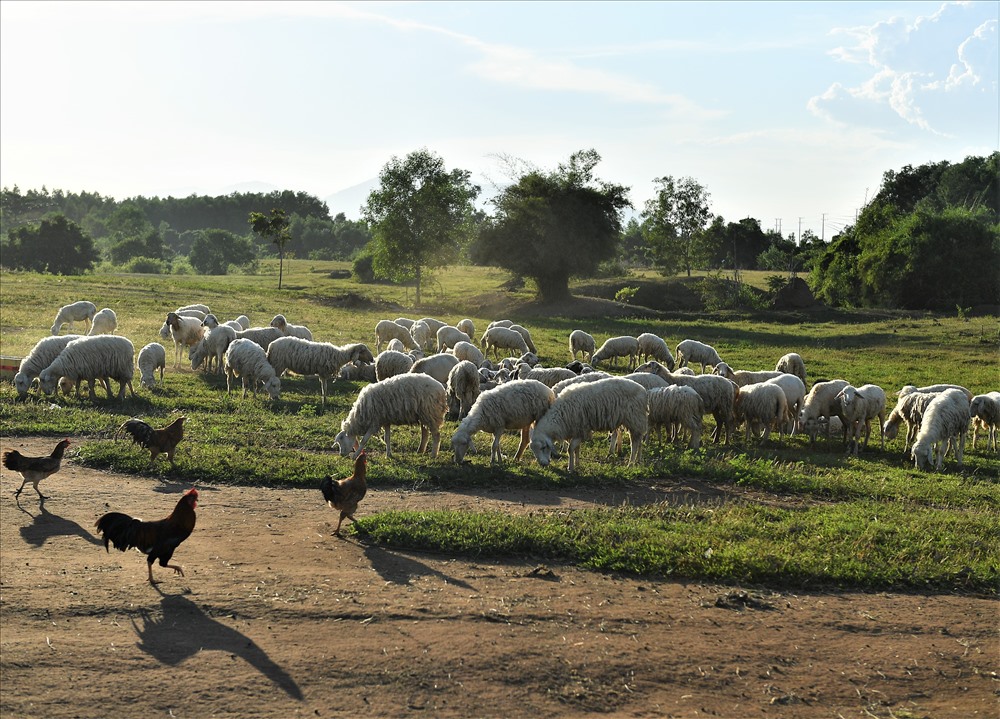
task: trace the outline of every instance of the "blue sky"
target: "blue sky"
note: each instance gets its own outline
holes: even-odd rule
[[[712,211],[732,222],[750,216],[787,234],[809,229],[828,238],[852,219],[889,169],[992,153],[999,144],[997,2],[887,2],[665,3],[643,2],[390,2],[338,3],[316,2],[30,2],[0,1],[0,185],[96,192],[115,197],[228,193],[234,190],[282,188],[326,197],[375,178],[389,159],[424,147],[440,155],[448,168],[466,168],[485,188],[509,181],[509,158],[551,170],[577,150],[595,148],[603,158],[595,173],[602,179],[628,186],[637,209],[653,195],[656,176],[693,177],[709,191]],[[358,217],[357,205],[330,208]]]

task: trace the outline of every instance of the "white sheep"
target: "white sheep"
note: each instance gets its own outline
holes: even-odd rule
[[[508,328],[519,333],[522,337],[529,353],[536,353],[536,348],[533,343],[529,330],[518,324],[513,324]]]
[[[619,336],[607,339],[592,356],[591,361],[594,367],[605,361],[610,360],[612,367],[617,366],[617,357],[628,357],[628,368],[631,370],[635,368],[639,352],[638,341],[635,337],[627,336]]]
[[[421,429],[421,440],[418,452],[423,453],[428,447],[428,433],[431,438],[431,456],[436,458],[440,442],[440,430],[443,425],[447,408],[446,391],[442,384],[428,375],[409,373],[389,377],[383,381],[366,385],[360,392],[334,441],[334,445],[342,455],[355,454],[365,448],[370,437],[381,428],[385,429],[384,438],[387,458],[391,458],[391,426],[396,425],[419,425]]]
[[[1000,425],[1000,392],[992,392],[974,396],[970,406],[970,411],[973,421],[972,445],[975,450],[978,437],[978,431],[983,430],[987,435],[987,450],[992,446],[993,451],[997,452],[997,436]]]
[[[423,322],[430,328],[432,338],[436,336],[436,332],[442,327],[449,323],[430,317],[425,317],[416,321]]]
[[[393,338],[388,343],[385,350],[397,351],[395,352],[405,353],[407,349],[405,345],[399,339]]]
[[[400,317],[393,320],[393,321],[408,330],[412,326],[415,321],[416,320],[408,318]]]
[[[520,379],[532,379],[540,381],[547,386],[551,387],[564,380],[579,376],[570,369],[559,367],[533,367],[527,363],[522,363],[518,365],[513,377]]]
[[[712,374],[690,375],[678,372],[673,374],[657,361],[650,361],[638,367],[635,372],[650,372],[658,375],[672,384],[693,387],[702,398],[706,414],[712,414],[716,422],[716,427],[713,433],[713,442],[718,442],[725,434],[725,442],[729,444],[735,428],[734,410],[736,397],[741,389],[733,382],[723,377]]]
[[[648,390],[663,388],[672,386],[670,382],[657,374],[649,372],[634,372],[624,376],[624,378],[629,379],[638,383]]]
[[[376,325],[375,329],[376,341],[376,353],[381,352],[384,345],[393,339],[397,339],[403,344],[406,349],[412,349],[417,346],[409,332],[409,327],[403,325],[395,321],[389,320],[380,320]]]
[[[118,325],[116,313],[110,308],[103,308],[93,316],[90,329],[87,335],[92,336],[103,334],[114,334]]]
[[[552,387],[553,392],[555,396],[559,396],[565,389],[576,384],[593,382],[612,377],[614,375],[601,371],[591,371],[593,372],[583,373],[559,382]]]
[[[665,341],[657,335],[650,333],[642,333],[637,338],[639,354],[639,361],[644,362],[651,359],[656,360],[667,366],[668,369],[672,371],[675,366],[675,360],[668,347]]]
[[[163,378],[166,362],[166,351],[163,345],[157,342],[153,342],[146,345],[139,351],[137,359],[137,366],[140,372],[140,385],[152,390],[156,385],[156,371],[159,370],[159,383],[163,385]]]
[[[687,431],[690,435],[688,449],[697,449],[700,445],[703,417],[705,413],[704,403],[701,397],[693,387],[674,385],[669,385],[665,387],[648,390],[648,412],[650,434],[655,429],[659,435],[663,428],[669,428],[671,440],[678,435],[678,428]]]
[[[960,389],[951,388],[942,392],[933,399],[924,414],[920,429],[911,450],[911,456],[917,469],[928,469],[933,466],[939,472],[942,468],[944,456],[950,443],[954,447],[955,457],[960,468],[963,464],[964,446],[966,433],[971,419],[970,401]]]
[[[281,329],[271,326],[264,327],[252,327],[236,332],[236,339],[246,339],[251,341],[258,345],[262,350],[266,351],[271,342],[286,336]]]
[[[774,384],[782,388],[785,394],[788,411],[788,416],[785,423],[784,432],[788,434],[794,434],[797,418],[804,402],[806,394],[805,384],[797,375],[789,373],[782,373],[778,376],[770,379],[764,383]]]
[[[514,380],[481,392],[451,438],[456,463],[462,463],[477,430],[493,434],[490,464],[499,464],[503,461],[500,449],[501,438],[505,430],[519,430],[521,434],[520,444],[514,458],[518,462],[529,442],[530,429],[550,408],[554,400],[554,393],[550,388],[536,380]]]
[[[237,338],[230,343],[223,357],[223,364],[226,374],[227,394],[231,394],[231,386],[233,378],[240,377],[242,385],[242,395],[245,399],[248,383],[252,386],[254,395],[258,394],[258,386],[262,385],[270,398],[276,400],[280,397],[281,387],[280,379],[272,366],[268,362],[264,349],[258,344],[249,339]]]
[[[849,384],[847,380],[837,379],[815,383],[807,395],[802,405],[798,418],[797,431],[808,433],[811,444],[815,442],[820,425],[818,421],[822,417],[829,418],[835,415],[841,418],[845,431],[848,423],[845,418],[841,416],[841,410],[836,398],[837,394]],[[830,423],[826,422],[828,439],[830,431]]]
[[[471,342],[471,337],[466,333],[454,326],[445,325],[438,329],[436,335],[437,351],[440,352],[453,348],[458,342]]]
[[[208,372],[221,373],[223,369],[223,357],[230,343],[237,338],[237,330],[227,324],[222,324],[210,329],[203,335],[203,339],[189,349],[189,357],[192,369],[198,369],[204,361]]]
[[[963,392],[971,403],[973,396],[972,392],[963,386],[952,384],[937,384],[923,387],[916,387],[912,385],[907,385],[899,390],[896,397],[902,397],[913,392],[919,392],[923,393],[934,392],[941,392],[950,389],[957,389]]]
[[[451,352],[460,360],[466,360],[471,362],[478,367],[482,366],[486,360],[486,358],[477,346],[471,342],[466,342],[462,341],[455,344]]]
[[[203,337],[205,329],[202,325],[202,321],[192,317],[182,317],[171,311],[167,316],[164,326],[161,330],[161,336],[168,336],[173,339],[175,352],[175,368],[180,366],[181,349],[197,344]]]
[[[761,442],[767,442],[772,426],[777,426],[780,434],[783,434],[788,415],[788,407],[784,390],[778,386],[765,382],[750,384],[741,388],[735,396],[734,416],[737,424],[745,422],[745,441],[749,445],[751,435],[760,436]],[[763,435],[759,434],[762,427]]]
[[[416,320],[409,331],[415,346],[424,351],[432,351],[436,336],[436,330],[432,329],[430,325],[423,320]]]
[[[375,376],[375,381],[382,381],[390,377],[407,373],[413,365],[414,361],[408,354],[395,350],[387,349],[377,355],[374,362]]]
[[[93,318],[97,312],[97,308],[94,303],[87,301],[79,301],[61,307],[58,311],[51,329],[51,335],[58,335],[64,324],[82,321],[85,323],[85,327],[89,332]]]
[[[251,323],[249,319],[245,314],[241,314],[234,320],[245,330],[251,327]]]
[[[370,352],[364,344],[357,343],[339,347],[330,343],[313,341],[293,336],[286,336],[274,340],[269,345],[265,355],[274,372],[279,376],[286,371],[303,376],[316,376],[319,380],[321,392],[321,404],[325,406],[328,379],[335,381],[344,365],[355,361],[364,362],[374,361]]]
[[[193,317],[203,321],[208,314],[210,314],[197,309],[180,308],[182,309],[175,310],[175,313],[181,316],[188,317]]]
[[[197,303],[186,305],[175,310],[178,313],[189,311],[193,311],[200,312],[203,317],[211,313],[210,307],[204,304]]]
[[[685,339],[678,343],[675,350],[677,366],[683,367],[690,363],[700,363],[703,375],[707,366],[714,367],[723,362],[718,353],[712,346],[693,339]]]
[[[804,383],[806,382],[806,370],[804,362],[802,358],[799,354],[793,352],[783,355],[776,364],[775,370],[778,371],[795,375]]]
[[[495,327],[509,328],[515,323],[508,319],[502,319],[500,320],[491,321],[487,328],[488,329]]]
[[[449,373],[446,384],[449,411],[460,420],[466,416],[481,392],[481,381],[478,369],[474,364],[468,361],[460,361],[453,367]]]
[[[451,354],[444,353],[422,358],[414,362],[410,369],[410,373],[420,373],[429,375],[440,382],[443,386],[447,386],[448,376],[451,371],[459,362],[458,358]]]
[[[339,378],[351,381],[366,382],[373,383],[377,381],[376,369],[374,363],[362,363],[350,363],[342,367],[340,373]]]
[[[574,471],[579,460],[580,445],[596,431],[613,432],[612,449],[617,441],[618,429],[623,426],[629,432],[631,447],[629,465],[633,466],[640,461],[643,442],[648,430],[647,390],[633,381],[616,376],[590,383],[583,383],[568,387],[556,398],[551,407],[536,424],[530,445],[533,453],[540,465],[547,466],[551,460],[556,442],[569,441],[569,454],[568,471]]]
[[[910,392],[899,397],[895,406],[888,416],[882,427],[883,436],[888,440],[894,439],[898,434],[899,425],[905,423],[907,427],[907,431],[904,441],[903,452],[904,456],[909,456],[909,449],[917,434],[924,414],[927,408],[939,392]]]
[[[522,335],[518,332],[509,328],[496,326],[487,329],[483,334],[480,340],[480,346],[486,354],[492,349],[495,358],[499,360],[499,350],[513,351],[519,355],[529,352],[528,347]]]
[[[596,350],[596,341],[594,337],[585,331],[577,329],[572,331],[569,336],[569,347],[572,359],[576,361],[578,352],[584,362],[592,362],[593,355]]]
[[[455,326],[469,337],[471,343],[471,338],[475,337],[475,326],[473,320],[465,318],[457,322]]]
[[[79,338],[84,335],[71,334],[49,336],[39,340],[25,357],[20,362],[19,369],[14,378],[15,387],[19,398],[23,399],[27,394],[31,386],[37,379],[40,372],[50,365],[63,350],[69,342]]]
[[[785,372],[777,371],[750,371],[744,370],[734,371],[726,362],[722,362],[713,367],[713,374],[725,377],[734,382],[740,387],[763,382],[781,376]]]
[[[314,339],[311,330],[305,326],[288,323],[284,315],[278,314],[271,321],[270,326],[275,327],[282,331],[285,336],[289,336],[311,341]]]
[[[881,442],[881,450],[885,449],[885,436],[883,428],[886,417],[886,394],[880,386],[867,384],[857,388],[852,385],[843,388],[835,397],[840,406],[840,416],[846,423],[849,438],[848,453],[858,456],[860,448],[860,438],[863,430],[865,436],[865,448],[866,450],[871,428],[871,421],[877,417]]]
[[[54,392],[61,378],[65,377],[74,383],[85,379],[91,383],[90,398],[95,399],[93,384],[95,379],[104,378],[106,388],[108,379],[113,379],[119,383],[118,399],[124,399],[127,388],[130,393],[135,396],[131,381],[134,375],[135,350],[131,341],[124,337],[115,335],[82,336],[68,343],[61,353],[39,375],[39,384],[43,392],[50,395]]]

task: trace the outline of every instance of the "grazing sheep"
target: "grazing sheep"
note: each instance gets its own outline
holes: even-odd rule
[[[425,317],[416,321],[423,322],[431,329],[431,338],[435,337],[438,330],[442,327],[447,325],[449,323],[430,317]]]
[[[993,451],[997,452],[997,436],[1000,425],[1000,392],[990,392],[990,393],[974,396],[970,406],[970,411],[973,421],[972,448],[976,448],[979,430],[982,429],[987,435],[987,450],[992,446]]]
[[[407,329],[407,332],[411,326],[414,324],[415,320],[413,319],[403,317],[399,317],[392,321]]]
[[[836,398],[840,391],[850,384],[846,380],[838,379],[815,383],[803,402],[798,418],[797,431],[809,433],[810,444],[814,444],[820,425],[817,421],[822,417],[830,418],[835,415],[840,418],[846,431],[848,423],[841,413],[840,405]],[[830,423],[826,422],[827,438],[829,438]]]
[[[106,388],[108,379],[113,379],[119,383],[118,399],[123,400],[127,389],[135,397],[131,381],[134,375],[135,350],[132,342],[125,337],[113,335],[82,336],[68,343],[61,353],[38,376],[40,386],[43,392],[50,395],[55,391],[61,377],[65,377],[74,382],[85,380],[91,383],[90,395],[92,399],[96,399],[93,386],[93,379],[104,378]]]
[[[796,375],[788,373],[782,373],[777,377],[767,380],[766,384],[774,384],[782,388],[785,394],[788,414],[783,431],[788,434],[794,434],[797,418],[804,402],[806,394],[805,383]]]
[[[470,339],[469,342],[475,335],[475,326],[473,320],[465,318],[456,323],[456,328],[465,333]]]
[[[762,443],[767,441],[772,426],[777,426],[782,435],[788,414],[788,408],[785,393],[781,387],[764,382],[751,384],[740,388],[739,392],[735,396],[734,414],[737,425],[745,421],[745,443],[750,444],[751,433],[760,437]],[[763,435],[759,434],[763,427]]]
[[[478,347],[470,341],[460,341],[453,346],[452,353],[460,360],[466,360],[471,362],[478,367],[482,366],[486,359]]]
[[[383,381],[370,384],[362,388],[333,443],[344,456],[364,450],[370,437],[381,428],[385,429],[384,438],[387,458],[391,458],[391,425],[419,425],[421,429],[421,440],[418,452],[422,453],[427,449],[429,433],[432,439],[431,456],[436,458],[440,442],[440,430],[444,422],[447,404],[445,387],[432,377],[422,374],[407,373],[390,377]]]
[[[596,352],[592,355],[591,362],[595,368],[602,362],[610,359],[612,367],[617,367],[617,357],[629,357],[628,367],[631,371],[636,367],[639,350],[638,341],[635,337],[627,336],[618,336],[606,340]]]
[[[413,341],[416,347],[424,351],[431,351],[436,338],[436,330],[432,329],[428,323],[422,320],[417,320],[411,327],[409,331]]]
[[[397,351],[395,352],[405,353],[407,348],[399,339],[393,338],[388,343],[386,346],[386,350]]]
[[[512,320],[506,319],[492,321],[487,327],[487,329],[492,329],[490,328],[497,327],[510,328],[514,324]]]
[[[206,371],[217,373],[223,372],[223,356],[229,345],[237,336],[237,331],[229,325],[217,325],[216,327],[209,329],[200,342],[190,348],[189,355],[192,369],[197,369],[206,361]]]
[[[601,371],[591,371],[593,372],[583,373],[559,382],[552,387],[553,392],[555,396],[559,396],[565,389],[576,384],[593,382],[612,377],[614,375]]]
[[[860,438],[863,430],[865,435],[865,448],[866,450],[871,428],[871,420],[878,418],[881,443],[881,449],[885,450],[885,436],[883,428],[885,420],[886,396],[881,387],[870,383],[856,388],[852,384],[844,388],[834,397],[840,406],[840,416],[846,422],[849,438],[848,453],[858,457],[860,446]]]
[[[365,344],[351,344],[341,347],[328,343],[317,342],[293,336],[286,336],[274,340],[269,345],[265,355],[275,374],[281,376],[285,371],[304,376],[317,376],[321,390],[321,404],[325,406],[328,379],[335,381],[342,367],[350,362],[374,360]]]
[[[706,414],[712,414],[716,422],[716,427],[713,433],[713,442],[718,442],[725,434],[725,444],[729,443],[735,428],[734,410],[736,397],[740,391],[739,387],[732,381],[714,374],[691,375],[670,372],[656,361],[650,361],[638,367],[635,372],[650,372],[658,375],[672,384],[693,387],[702,398]]]
[[[437,350],[439,353],[452,348],[459,342],[471,342],[471,337],[461,330],[456,327],[446,325],[438,329],[436,334]]]
[[[688,449],[697,449],[700,445],[703,416],[705,412],[704,403],[701,397],[693,387],[674,385],[669,385],[665,387],[648,390],[648,409],[650,434],[655,429],[659,435],[664,427],[669,429],[671,439],[679,436],[678,429],[687,431],[690,435]],[[652,376],[657,376],[650,373],[643,373]]]
[[[569,336],[569,347],[573,361],[577,359],[577,353],[581,354],[582,360],[586,362],[592,362],[592,358],[596,348],[596,341],[594,337],[585,331],[577,329],[571,332]]]
[[[746,370],[733,371],[727,363],[722,362],[713,367],[713,374],[725,377],[734,382],[741,388],[748,385],[763,382],[780,376],[785,373],[778,371],[744,371]]]
[[[806,381],[806,369],[802,357],[796,353],[788,353],[779,358],[774,370],[797,376],[804,384]]]
[[[21,361],[19,369],[14,378],[15,387],[19,398],[23,399],[27,394],[31,386],[37,379],[40,372],[50,365],[63,350],[69,342],[79,338],[84,335],[69,334],[61,336],[57,335],[46,337],[37,342],[29,353]]]
[[[420,373],[429,375],[440,382],[443,386],[447,386],[448,376],[451,371],[459,362],[458,358],[451,354],[443,353],[419,359],[413,363],[409,373]]]
[[[377,323],[375,328],[376,340],[376,353],[381,352],[384,344],[388,343],[391,339],[397,339],[403,344],[406,349],[413,349],[417,346],[409,332],[409,328],[390,320],[382,320]]]
[[[447,380],[446,385],[449,410],[459,421],[467,415],[471,407],[481,392],[481,381],[478,369],[474,364],[468,361],[460,361],[450,371]]]
[[[234,320],[245,330],[251,328],[251,323],[249,319],[246,315],[240,315]]]
[[[932,400],[924,414],[921,426],[911,450],[911,456],[917,469],[929,469],[933,466],[936,470],[941,471],[945,454],[950,442],[954,448],[955,456],[960,469],[963,465],[965,436],[971,419],[971,412],[969,400],[961,390],[953,388],[943,391]]]
[[[592,366],[578,360],[574,360],[565,366],[576,374],[582,374],[595,371]]]
[[[350,381],[368,382],[373,383],[377,381],[376,369],[374,363],[362,363],[350,363],[342,367],[340,373],[340,378]]]
[[[202,325],[202,321],[192,317],[182,317],[173,312],[167,314],[164,327],[161,331],[161,336],[168,336],[173,339],[175,352],[175,368],[180,366],[181,347],[189,347],[196,344],[202,339],[205,329]],[[163,335],[165,329],[167,334]]]
[[[208,305],[198,303],[200,304],[191,304],[178,308],[175,312],[179,313],[187,311],[201,312],[203,318],[212,312],[211,311]]]
[[[410,356],[397,350],[387,349],[379,354],[374,360],[375,381],[382,381],[390,377],[409,372],[414,362]]]
[[[156,370],[159,370],[159,382],[162,386],[166,360],[166,350],[162,344],[155,342],[146,345],[140,350],[137,359],[137,366],[140,372],[140,385],[150,390],[156,387]]]
[[[517,366],[517,370],[513,376],[518,379],[532,379],[540,381],[548,387],[552,387],[556,384],[564,380],[579,376],[571,370],[560,367],[533,367],[527,363],[523,363]]]
[[[530,429],[550,408],[554,400],[554,395],[551,389],[537,380],[512,380],[494,388],[482,391],[453,435],[451,441],[456,463],[462,463],[471,444],[473,435],[479,430],[494,434],[490,459],[491,464],[501,464],[500,441],[504,430],[521,430],[521,440],[514,459],[518,462],[528,444]]]
[[[309,341],[313,341],[313,334],[307,327],[288,323],[284,315],[278,314],[271,321],[270,326],[277,328],[286,336],[295,337]]]
[[[580,446],[584,440],[589,439],[594,431],[613,432],[612,449],[617,441],[617,429],[624,426],[629,433],[631,446],[629,465],[633,466],[640,461],[643,442],[648,430],[647,391],[635,382],[619,377],[612,377],[602,380],[568,387],[556,398],[551,407],[536,424],[530,446],[540,465],[547,466],[551,460],[557,441],[569,441],[569,454],[568,471],[574,471],[578,462]]]
[[[93,336],[104,334],[114,334],[118,325],[116,313],[110,308],[104,308],[93,316],[90,329],[87,334]]]
[[[971,403],[973,396],[972,392],[963,386],[952,384],[936,384],[931,386],[919,387],[919,388],[912,385],[907,385],[899,390],[896,397],[902,397],[913,392],[919,392],[923,393],[934,392],[942,392],[948,389],[957,389],[963,392]]]
[[[529,353],[536,353],[536,348],[533,343],[529,330],[518,324],[513,324],[508,328],[519,333],[522,336]]]
[[[182,308],[174,311],[180,316],[189,317],[193,317],[203,321],[208,314],[200,310],[195,309]]]
[[[897,436],[899,425],[903,423],[907,424],[907,432],[904,440],[903,455],[909,457],[909,448],[918,433],[923,416],[927,408],[939,392],[910,392],[898,398],[896,405],[884,423],[882,429],[884,439],[891,440]]]
[[[712,346],[693,339],[684,339],[676,346],[675,353],[677,365],[683,367],[690,363],[700,363],[703,375],[707,366],[714,367],[723,362],[718,353]]]
[[[672,371],[675,366],[675,360],[668,347],[665,341],[657,335],[650,333],[642,333],[637,338],[639,353],[639,361],[644,362],[651,359],[656,360],[667,366],[668,369]]]
[[[279,328],[268,326],[266,327],[252,327],[236,332],[236,338],[250,340],[266,351],[271,342],[286,336]]]
[[[629,379],[638,383],[648,390],[664,388],[672,385],[670,382],[656,374],[648,372],[634,372],[624,376],[624,378]]]
[[[499,359],[499,353],[501,349],[515,352],[519,355],[529,352],[528,347],[522,335],[518,332],[509,328],[496,326],[489,328],[485,331],[480,340],[480,346],[486,354],[492,348],[495,359]]]
[[[94,303],[87,301],[79,301],[61,307],[58,311],[51,329],[51,335],[58,335],[64,324],[82,321],[85,323],[85,328],[89,331],[93,319],[98,310]]]
[[[224,354],[223,363],[226,374],[227,394],[231,394],[231,382],[236,377],[240,377],[242,385],[242,398],[246,396],[248,381],[252,387],[254,395],[258,394],[258,385],[262,385],[270,398],[276,400],[280,397],[281,385],[279,377],[268,361],[264,349],[250,339],[238,338],[232,341]]]

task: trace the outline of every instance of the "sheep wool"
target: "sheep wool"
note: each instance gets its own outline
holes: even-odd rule
[[[681,435],[679,430],[689,432],[690,438],[687,447],[696,450],[700,445],[702,429],[702,420],[705,413],[704,402],[696,390],[692,387],[676,385],[669,385],[664,387],[648,390],[649,429],[651,434],[655,429],[659,436],[664,428],[669,430],[671,440]]]
[[[564,380],[573,378],[579,376],[571,370],[566,368],[558,367],[544,368],[546,367],[533,367],[527,363],[523,363],[519,365],[515,376],[519,379],[532,379],[540,381],[547,386],[552,387]]]
[[[772,427],[777,426],[781,435],[783,433],[788,411],[786,396],[781,387],[764,382],[751,384],[741,388],[735,396],[735,404],[734,411],[736,423],[745,422],[745,440],[748,445],[752,435],[759,436],[762,443],[767,441]]]
[[[693,339],[684,339],[676,346],[675,354],[677,366],[683,367],[690,363],[697,363],[701,365],[701,370],[704,375],[706,366],[714,367],[723,361],[716,350],[711,346]]]
[[[668,347],[665,341],[657,335],[650,333],[642,333],[637,338],[639,353],[639,361],[644,362],[651,359],[656,360],[667,366],[668,369],[672,371],[675,366],[675,360]]]
[[[987,435],[987,450],[991,447],[993,451],[997,452],[997,436],[1000,425],[1000,392],[991,392],[986,394],[974,396],[970,406],[970,412],[974,422],[973,426],[972,445],[975,450],[979,431],[983,430]]]
[[[189,353],[192,369],[197,369],[207,360],[206,369],[211,372],[219,373],[223,371],[223,356],[229,345],[237,337],[236,330],[231,326],[226,324],[216,326],[208,330],[201,341],[191,347]]]
[[[471,342],[471,337],[461,330],[456,327],[446,325],[438,329],[436,335],[437,351],[440,352],[453,348],[459,342]]]
[[[582,330],[577,329],[572,331],[569,336],[569,347],[572,359],[576,361],[578,352],[584,362],[592,362],[593,355],[596,350],[596,340],[592,335]]]
[[[42,370],[48,367],[70,342],[83,336],[75,334],[47,336],[37,342],[29,353],[21,361],[19,369],[14,378],[15,387],[19,398],[25,398],[31,386],[38,377]]]
[[[552,389],[537,380],[512,380],[481,392],[452,437],[451,441],[456,463],[462,463],[472,443],[472,439],[476,432],[483,431],[493,434],[490,460],[491,464],[499,464],[503,461],[500,449],[501,438],[505,430],[520,430],[521,440],[514,459],[519,461],[529,443],[529,430],[550,408],[555,398]]]
[[[622,426],[629,432],[631,447],[629,465],[633,466],[640,461],[643,442],[648,430],[647,391],[635,382],[618,376],[590,383],[585,383],[566,388],[553,403],[548,412],[537,422],[530,445],[539,465],[548,466],[557,441],[569,441],[569,471],[574,471],[578,463],[580,446],[584,440],[589,439],[594,431],[605,431],[614,433],[612,448],[617,440],[617,430]]]
[[[601,371],[592,371],[584,373],[575,376],[561,381],[555,384],[552,388],[554,394],[557,398],[566,388],[577,384],[593,382],[612,377],[614,375]]]
[[[79,301],[61,307],[57,312],[54,322],[51,328],[51,335],[58,335],[64,325],[68,323],[81,322],[85,322],[85,328],[89,331],[93,319],[98,310],[94,303],[87,301]]]
[[[311,331],[305,326],[288,323],[284,315],[278,314],[272,320],[270,325],[282,331],[284,335],[312,341],[314,339]]]
[[[451,354],[443,353],[433,355],[416,360],[410,369],[410,373],[419,373],[428,375],[440,382],[443,387],[447,385],[449,373],[459,362],[458,358]]]
[[[453,354],[460,360],[467,360],[479,367],[487,360],[478,347],[470,341],[460,341],[453,346],[452,350]]]
[[[265,327],[252,327],[236,332],[236,339],[246,339],[251,341],[258,345],[261,349],[266,351],[271,342],[286,336],[281,329],[271,326]]]
[[[140,385],[148,389],[153,389],[156,385],[156,371],[159,370],[159,383],[163,385],[163,378],[166,362],[166,351],[163,345],[155,341],[146,345],[139,351],[137,359],[137,366],[140,372]]]
[[[610,360],[612,367],[617,366],[617,357],[628,357],[628,367],[631,371],[636,367],[639,350],[638,340],[634,337],[628,336],[620,336],[607,339],[592,356],[592,363],[595,368],[602,362]]]
[[[486,354],[492,349],[495,359],[499,359],[500,351],[503,350],[521,355],[530,351],[522,335],[518,332],[507,327],[496,326],[486,329],[480,340],[480,346]]]
[[[846,430],[848,424],[846,419],[841,414],[841,408],[836,398],[840,391],[850,384],[845,380],[838,379],[815,383],[804,400],[798,419],[797,431],[806,431],[809,435],[811,444],[816,441],[818,430],[821,425],[818,421],[822,418],[829,418],[835,415],[840,418]],[[829,439],[830,423],[826,422],[828,440]]]
[[[450,371],[446,383],[449,412],[453,413],[459,419],[465,418],[481,391],[481,382],[478,369],[474,364],[468,361],[460,361]]]
[[[804,383],[807,381],[805,364],[802,358],[799,354],[793,352],[783,355],[776,364],[775,370],[781,372],[788,373],[796,376]]]
[[[167,314],[164,327],[161,331],[161,336],[165,338],[169,336],[173,339],[175,351],[175,367],[179,367],[181,347],[189,347],[196,344],[202,339],[205,329],[202,325],[202,320],[192,317],[183,317],[173,312]]]
[[[116,313],[110,308],[104,308],[93,316],[91,326],[88,335],[113,334],[117,328],[118,325]]]
[[[135,352],[132,342],[125,337],[114,335],[98,335],[96,336],[83,336],[68,343],[63,351],[39,375],[39,381],[42,391],[50,395],[54,392],[61,377],[65,377],[74,382],[85,380],[91,382],[91,399],[95,398],[92,384],[95,378],[113,379],[119,383],[118,400],[124,399],[127,389],[134,396],[134,391],[131,381],[134,375]]]
[[[359,452],[365,448],[371,436],[381,428],[385,428],[386,457],[391,459],[391,425],[419,425],[421,429],[421,440],[418,452],[422,453],[427,450],[429,434],[431,439],[431,456],[436,458],[440,442],[440,430],[443,425],[447,408],[446,391],[442,384],[428,375],[407,373],[365,386],[360,392],[334,441],[334,446],[338,447],[342,455]]]
[[[248,383],[252,386],[254,395],[258,394],[258,386],[262,385],[269,396],[275,400],[279,399],[281,388],[280,380],[274,369],[268,362],[264,349],[250,339],[238,338],[232,341],[224,354],[223,363],[226,374],[227,394],[231,393],[232,380],[240,376],[242,387],[242,398],[246,397]]]
[[[849,385],[841,390],[836,397],[840,407],[840,416],[846,421],[849,438],[848,453],[857,456],[860,449],[860,438],[863,431],[865,435],[865,448],[866,450],[871,428],[871,421],[877,417],[881,441],[881,447],[884,451],[885,436],[883,428],[885,420],[886,394],[878,385],[867,384],[860,387]]]
[[[971,411],[968,397],[959,389],[952,388],[942,392],[932,400],[923,416],[920,429],[911,450],[911,456],[917,469],[928,469],[933,468],[940,472],[950,442],[953,446],[956,460],[959,467],[963,466],[965,436],[971,419]]]
[[[740,387],[744,387],[751,384],[764,382],[779,377],[784,373],[780,371],[748,371],[744,370],[734,371],[726,362],[721,362],[713,368],[713,374],[725,377],[734,382]]]
[[[672,373],[655,360],[643,364],[637,368],[635,372],[653,372],[673,384],[692,387],[702,398],[706,413],[711,413],[716,421],[716,427],[713,433],[713,442],[719,442],[722,436],[725,435],[725,443],[729,443],[735,428],[734,406],[740,388],[732,381],[714,374],[689,375],[680,372]]]
[[[319,380],[321,392],[321,403],[325,406],[328,380],[335,381],[342,367],[349,362],[371,360],[371,353],[364,344],[352,344],[341,347],[328,343],[317,342],[293,336],[287,336],[272,340],[267,349],[265,355],[275,374],[281,376],[285,371],[304,376],[316,376]]]
[[[409,372],[414,362],[410,356],[400,351],[388,349],[379,354],[375,359],[374,365],[375,375],[375,381],[382,381],[390,377]]]

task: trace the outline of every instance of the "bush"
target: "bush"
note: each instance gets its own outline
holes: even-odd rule
[[[170,263],[153,258],[138,256],[140,257],[133,257],[121,264],[121,271],[129,273],[152,274],[170,274]]]

